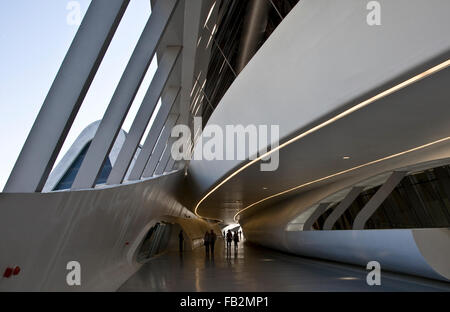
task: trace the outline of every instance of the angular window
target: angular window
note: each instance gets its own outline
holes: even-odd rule
[[[70,189],[72,185],[84,158],[86,155],[89,148],[91,141],[85,145],[85,146],[66,172],[58,183],[53,190],[61,190]],[[98,178],[97,179],[96,184],[100,184],[105,183],[111,171],[112,167],[111,163],[108,157],[104,165]]]
[[[450,166],[447,165],[418,172],[409,175],[404,178],[379,207],[366,223],[365,229],[397,229],[420,228],[443,228],[450,227]],[[352,230],[355,218],[381,186],[381,185],[366,190],[361,193],[335,223],[332,230]],[[313,227],[317,230],[322,230],[325,222],[328,217],[339,204],[339,202],[334,204],[321,215]]]
[[[369,220],[366,226],[367,229],[417,228],[429,228],[450,227],[450,166],[444,166],[426,170],[412,174],[404,178],[401,182],[380,206]]]
[[[148,232],[142,242],[138,253],[137,260],[139,262],[143,262],[164,251],[167,249],[172,231],[172,225],[164,222],[157,222]]]
[[[369,201],[372,197],[378,190],[381,186],[377,186],[366,190],[362,192],[358,196],[345,212],[341,216],[336,222],[333,227],[333,230],[352,230],[353,223],[356,217],[363,208]]]

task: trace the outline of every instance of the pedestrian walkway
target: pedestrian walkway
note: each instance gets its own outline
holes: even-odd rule
[[[450,291],[450,284],[397,274],[382,272],[382,286],[368,286],[366,282],[367,271],[360,267],[304,258],[275,251],[239,242],[239,248],[235,250],[233,244],[230,252],[226,252],[225,244],[221,238],[216,241],[215,258],[206,258],[204,248],[199,248],[193,251],[187,251],[181,255],[177,252],[168,252],[149,261],[121,287],[119,291],[222,291],[230,292],[235,291],[279,291],[283,292],[294,291]]]

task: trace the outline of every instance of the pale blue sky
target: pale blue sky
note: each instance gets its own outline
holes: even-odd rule
[[[70,0],[0,0],[0,140],[2,148],[0,163],[0,190],[2,190],[31,127],[77,30],[77,26],[69,25],[66,20],[69,13],[66,7]],[[90,123],[102,117],[142,30],[151,12],[149,0],[132,0],[108,50],[64,145],[59,158],[64,154],[81,131]],[[150,68],[122,128],[128,130],[135,115],[138,107],[156,69],[156,61]],[[79,0],[82,16],[86,12],[91,0]]]

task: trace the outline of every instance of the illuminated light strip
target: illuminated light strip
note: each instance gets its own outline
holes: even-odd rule
[[[191,99],[193,94],[193,93],[200,77],[202,73],[202,71],[200,71],[196,79],[194,86],[193,85],[190,95]]]
[[[211,40],[212,40],[214,35],[217,28],[217,24],[215,24],[212,31],[211,30],[211,34],[207,44],[205,48],[206,49],[208,49],[210,42],[211,44]]]
[[[325,177],[296,186],[292,188],[264,198],[248,206],[241,210],[234,216],[234,220],[237,221],[237,216],[246,210],[265,201],[270,199],[287,193],[304,187],[312,184],[326,180],[355,170],[368,166],[403,155],[412,152],[428,147],[432,145],[440,143],[445,141],[450,140],[450,136],[445,138],[441,139],[412,149],[395,154],[373,161],[339,172]]]
[[[195,110],[197,103],[200,97],[200,93],[199,91],[195,98],[193,102],[193,103],[190,108],[192,112]]]
[[[209,20],[209,18],[210,18],[216,4],[216,2],[214,2],[210,9],[206,19],[203,27],[205,28]]]
[[[204,98],[204,94],[203,94],[199,102],[199,104],[195,111],[194,116],[197,116],[197,113],[202,106],[201,104]]]
[[[352,107],[330,119],[310,129],[287,141],[268,152],[249,162],[231,174],[206,194],[197,204],[193,212],[199,217],[204,218],[197,213],[198,209],[202,202],[224,184],[232,178],[253,164],[268,156],[276,151],[281,149],[290,144],[344,117],[358,110],[359,110],[372,103],[410,85],[450,66],[450,59],[433,67],[407,80],[384,91]],[[243,211],[242,209],[238,214]]]

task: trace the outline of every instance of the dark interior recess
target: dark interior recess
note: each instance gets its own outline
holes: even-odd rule
[[[403,178],[402,180],[380,206],[366,223],[365,229],[397,229],[420,228],[445,228],[450,227],[450,166],[446,165],[440,167],[434,168],[411,174]],[[335,223],[332,230],[351,230],[354,221],[357,215],[369,201],[381,186],[377,186],[362,192],[345,212]],[[318,230],[322,230],[326,219],[337,206],[340,203],[335,203],[325,212],[320,216],[314,225],[314,229]]]
[[[172,229],[172,225],[164,222],[158,222],[150,228],[142,242],[138,253],[137,260],[139,262],[143,262],[166,250],[168,246],[171,234]]]

